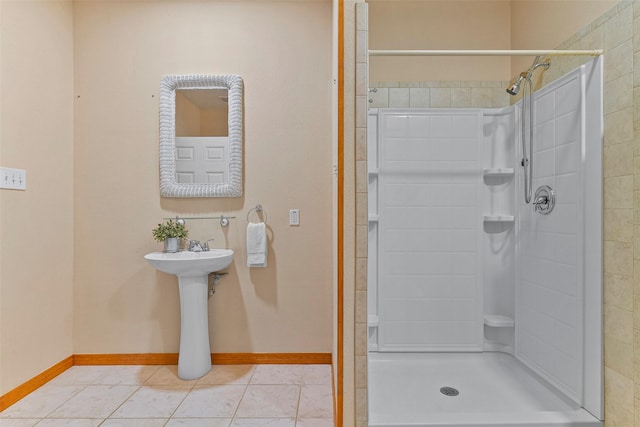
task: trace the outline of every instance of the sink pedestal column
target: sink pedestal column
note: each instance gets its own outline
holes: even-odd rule
[[[181,326],[180,344],[178,366],[178,375],[180,379],[189,380],[200,378],[211,369],[211,354],[208,329],[208,275],[192,276],[186,276],[178,275],[179,282]]]

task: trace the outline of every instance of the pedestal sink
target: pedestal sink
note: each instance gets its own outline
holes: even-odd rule
[[[181,328],[178,370],[178,375],[181,379],[190,380],[199,378],[206,374],[211,368],[211,354],[208,329],[208,273],[217,272],[229,266],[233,259],[233,251],[229,249],[212,249],[204,252],[192,252],[186,251],[174,253],[155,252],[147,254],[144,258],[157,269],[164,272],[177,275],[179,284],[181,323]]]

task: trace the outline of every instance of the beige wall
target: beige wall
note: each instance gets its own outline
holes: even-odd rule
[[[616,4],[619,0],[501,0],[487,1],[447,0],[415,1],[369,0],[370,49],[553,49]],[[369,82],[472,81],[490,81],[508,80],[530,66],[533,57],[370,57]]]
[[[2,166],[27,169],[27,191],[0,190],[0,396],[72,354],[73,278],[73,109],[73,66],[72,5],[70,1],[1,1],[0,6],[0,107],[2,125],[0,129],[0,157]]]
[[[486,1],[453,0],[435,1],[415,1],[369,0],[369,49],[509,49],[511,34],[510,18],[511,10],[508,0]],[[369,80],[373,82],[389,81],[484,80],[507,80],[510,74],[508,57],[371,57],[370,62]]]
[[[620,0],[581,0],[577,2],[573,0],[518,0],[511,2],[511,49],[554,49],[590,23],[613,7]],[[533,62],[533,57],[511,57],[511,78],[529,68]],[[584,49],[590,49],[586,45]]]
[[[179,304],[176,277],[157,272],[142,259],[145,253],[161,249],[151,238],[151,229],[166,216],[209,216],[221,214],[236,217],[224,231],[215,220],[187,221],[193,239],[217,238],[213,246],[234,248],[235,260],[209,304],[211,344],[213,352],[332,352],[332,242],[331,27],[331,3],[327,1],[230,2],[170,1],[126,2],[75,2],[74,15],[75,67],[75,256],[74,353],[124,353],[177,352],[179,335]],[[161,199],[158,178],[158,94],[161,77],[166,74],[200,74],[240,74],[244,80],[244,197],[227,199]],[[270,241],[268,269],[246,268],[245,239],[247,212],[259,202],[267,212]],[[288,209],[300,208],[301,226],[288,226]]]

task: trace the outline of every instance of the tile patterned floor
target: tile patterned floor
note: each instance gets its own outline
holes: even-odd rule
[[[177,366],[74,366],[12,406],[0,413],[0,427],[32,426],[45,427],[69,426],[146,427],[166,426],[229,427],[333,427],[333,405],[331,381],[331,367],[327,365],[216,365],[208,374],[198,380],[184,381],[177,378]]]

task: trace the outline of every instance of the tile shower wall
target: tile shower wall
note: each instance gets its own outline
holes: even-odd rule
[[[509,106],[510,97],[506,92],[508,82],[504,81],[423,81],[419,82],[370,82],[368,102],[371,108],[485,108]]]
[[[558,49],[605,49],[604,123],[605,127],[604,156],[604,241],[605,345],[605,410],[606,426],[640,426],[640,248],[640,223],[640,1],[624,0],[591,24],[586,26],[561,45]],[[355,324],[356,346],[356,405],[359,409],[356,426],[366,426],[366,238],[362,232],[356,246],[356,290],[360,303],[355,309],[363,313]],[[356,130],[357,201],[356,223],[366,230],[366,128],[362,126]],[[545,74],[545,82],[550,82],[588,60],[580,57],[555,57],[554,64]],[[360,21],[358,40],[366,42],[366,4],[357,3]],[[357,84],[366,90],[366,58],[360,58],[357,65]],[[361,119],[366,118],[366,112],[361,109],[355,113]],[[380,107],[391,106],[371,103]]]

